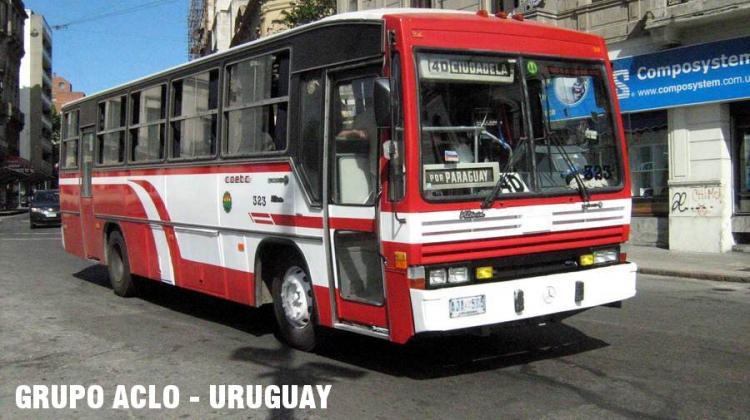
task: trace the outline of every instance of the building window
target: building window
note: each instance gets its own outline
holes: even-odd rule
[[[656,111],[624,115],[623,118],[630,161],[631,189],[633,200],[633,213],[647,215],[665,215],[669,214],[668,203],[668,142],[667,111]]]
[[[493,12],[497,13],[501,11],[510,12],[514,10],[515,8],[519,7],[519,0],[493,0]]]
[[[413,0],[412,3],[412,7],[419,8],[432,8],[432,0]]]
[[[750,214],[750,101],[746,102],[732,103],[733,132],[733,156],[735,177],[735,213],[742,214]]]

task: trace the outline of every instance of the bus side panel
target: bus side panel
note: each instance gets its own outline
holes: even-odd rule
[[[320,325],[329,327],[333,327],[331,302],[329,282],[328,269],[324,252],[322,242],[312,241],[308,242],[298,241],[297,245],[302,253],[308,268],[308,273],[311,278],[316,306]],[[278,261],[277,264],[286,264],[288,261]]]
[[[119,224],[123,232],[127,247],[131,272],[132,274],[156,280],[160,280],[160,272],[158,262],[156,258],[156,246],[153,238],[153,234],[149,225],[145,223],[129,222],[123,222]]]
[[[226,269],[226,299],[239,303],[251,306],[255,306],[254,285],[254,274],[245,272],[228,269]]]
[[[414,334],[414,325],[411,307],[411,301],[409,285],[405,273],[388,270],[386,273],[386,288],[390,336],[391,340],[397,343],[406,343]]]
[[[223,232],[219,235],[222,242],[223,258],[226,269],[225,275],[226,283],[226,298],[236,302],[253,306],[255,303],[255,297],[254,293],[255,287],[253,270],[254,271],[255,250],[257,249],[258,241],[240,234]]]
[[[62,221],[64,241],[65,251],[82,259],[85,259],[85,255],[83,247],[82,229],[80,216],[78,215],[63,213],[62,216]]]
[[[96,192],[95,213],[102,216],[124,217],[141,220],[143,222],[124,222],[118,223],[123,230],[129,255],[132,273],[156,280],[162,279],[154,235],[143,205],[133,189],[135,187],[125,184],[96,185]],[[103,239],[103,231],[98,234]],[[104,222],[98,221],[102,227]],[[102,243],[102,249],[106,245]]]
[[[65,248],[66,252],[70,253],[82,259],[85,259],[85,255],[83,243],[81,219],[80,216],[80,185],[65,184],[69,180],[74,181],[78,178],[61,177],[62,181],[60,187],[60,207],[62,214],[62,222]]]

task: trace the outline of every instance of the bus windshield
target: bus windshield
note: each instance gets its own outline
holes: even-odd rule
[[[580,194],[587,199],[589,193],[604,188],[621,186],[621,163],[603,65],[589,62],[540,60],[522,57],[433,53],[419,53],[418,58],[421,140],[422,192],[427,199],[473,200],[487,198],[493,191],[498,196],[510,194]]]

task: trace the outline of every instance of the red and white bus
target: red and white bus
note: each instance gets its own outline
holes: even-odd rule
[[[313,349],[321,326],[351,331],[404,343],[417,334],[491,328],[501,324],[559,319],[591,307],[616,304],[635,295],[636,268],[619,249],[629,236],[631,205],[626,149],[605,43],[600,37],[499,15],[414,9],[389,9],[336,16],[222,52],[73,102],[64,108],[60,182],[64,245],[67,252],[108,266],[114,292],[132,296],[141,277],[253,306],[273,304],[283,338],[295,348]]]

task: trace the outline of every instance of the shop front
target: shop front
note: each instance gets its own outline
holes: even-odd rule
[[[667,246],[671,249],[704,252],[730,252],[734,244],[750,244],[750,100],[750,36],[733,39],[687,46],[612,60],[617,90],[629,149],[633,199],[632,243],[644,245]]]

